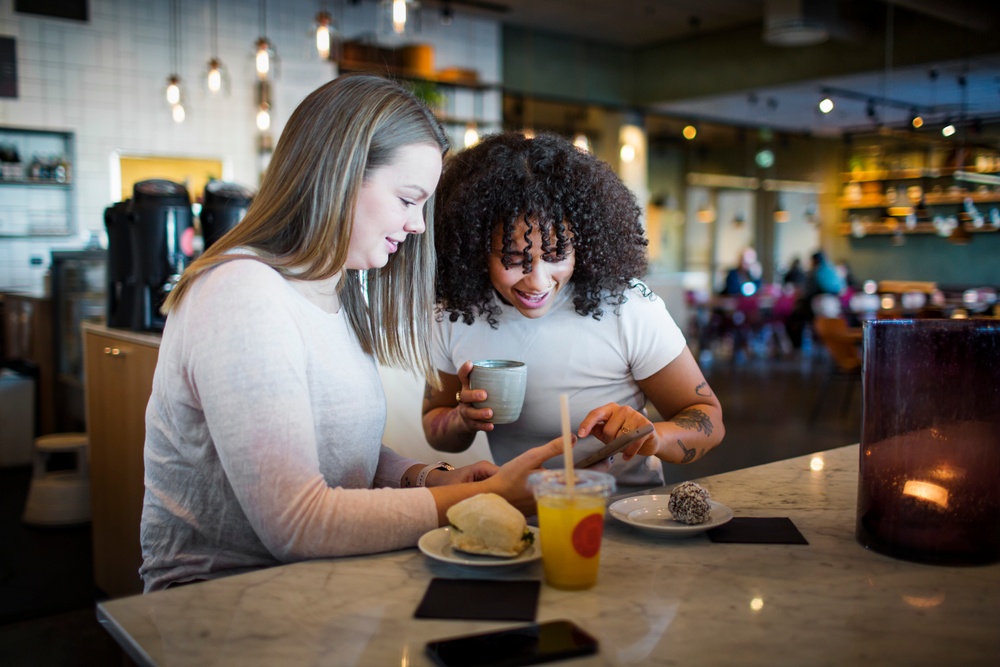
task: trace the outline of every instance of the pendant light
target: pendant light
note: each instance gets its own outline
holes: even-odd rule
[[[333,52],[333,47],[337,41],[337,31],[336,24],[332,16],[326,9],[326,2],[323,1],[321,9],[317,14],[314,20],[315,26],[315,42],[318,55],[323,60],[327,60],[331,59],[331,53],[336,58],[337,54]]]
[[[382,33],[388,35],[392,34],[399,36],[416,32],[419,28],[418,24],[420,4],[417,0],[380,0],[379,7],[379,28]]]
[[[270,82],[266,81],[258,81],[257,86],[258,97],[257,102],[257,110],[255,119],[257,128],[262,132],[266,132],[270,129],[271,121],[271,91]]]
[[[206,85],[209,92],[213,95],[219,93],[228,88],[226,74],[221,61],[218,57],[218,33],[217,0],[212,0],[210,11],[210,30],[212,39],[210,51],[212,55],[209,60],[207,65],[206,80]]]
[[[165,92],[166,99],[171,108],[173,121],[181,124],[185,119],[186,115],[183,105],[183,98],[181,88],[181,80],[178,74],[180,56],[178,22],[179,18],[177,0],[171,0],[171,23],[170,28],[171,54],[173,73],[168,76]]]
[[[276,75],[277,57],[273,46],[266,35],[266,0],[261,0],[260,5],[260,35],[255,44],[255,69],[259,80],[264,81]]]

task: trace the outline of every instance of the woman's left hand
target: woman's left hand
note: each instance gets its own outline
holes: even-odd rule
[[[623,434],[635,430],[652,423],[646,416],[630,407],[617,404],[612,402],[591,411],[580,424],[576,435],[581,438],[592,435],[602,442],[606,444]],[[622,452],[623,460],[628,460],[637,454],[652,456],[656,454],[658,447],[658,438],[655,430],[651,434],[631,445]]]
[[[457,468],[453,471],[433,470],[429,472],[425,481],[425,486],[440,486],[480,481],[487,479],[496,473],[499,467],[493,463],[485,460],[481,460],[475,463]]]

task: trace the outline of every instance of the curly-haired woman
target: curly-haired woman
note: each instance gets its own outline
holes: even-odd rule
[[[621,484],[650,485],[663,483],[662,463],[688,463],[701,457],[723,439],[722,410],[662,300],[640,280],[647,268],[646,242],[634,196],[606,164],[555,135],[542,135],[529,140],[519,133],[501,133],[488,138],[448,160],[436,195],[435,234],[438,309],[431,359],[441,373],[442,388],[427,387],[423,404],[423,427],[429,444],[440,451],[459,452],[469,447],[478,431],[486,431],[494,461],[501,463],[560,434],[559,394],[569,395],[571,423],[577,424],[578,449],[594,450],[618,435],[650,423],[645,408],[647,399],[666,420],[655,423],[654,433],[630,446],[610,468]],[[515,359],[527,363],[527,388],[521,416],[514,424],[491,424],[491,410],[472,405],[486,398],[484,389],[470,389],[471,359]]]

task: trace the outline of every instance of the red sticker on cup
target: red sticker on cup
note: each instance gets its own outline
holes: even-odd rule
[[[582,557],[589,558],[599,554],[604,522],[602,514],[591,514],[580,521],[573,530],[572,539],[574,550]]]

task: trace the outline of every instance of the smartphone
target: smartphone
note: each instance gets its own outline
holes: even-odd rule
[[[654,428],[652,424],[646,424],[638,429],[622,435],[608,443],[598,450],[578,461],[574,461],[574,466],[578,468],[585,468],[590,466],[625,449],[634,442],[652,433]]]
[[[429,656],[439,667],[515,667],[595,654],[598,650],[598,641],[569,620],[558,620],[521,626],[494,632],[456,637],[429,642],[426,649]]]

